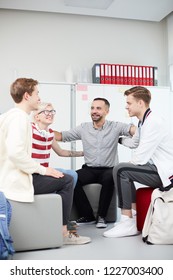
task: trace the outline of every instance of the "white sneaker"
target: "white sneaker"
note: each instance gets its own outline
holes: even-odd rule
[[[108,237],[121,237],[137,235],[140,233],[137,229],[136,224],[136,220],[132,218],[126,218],[125,220],[118,223],[111,229],[103,233],[103,236]]]
[[[123,215],[121,214],[119,221],[114,223],[114,226],[116,226],[120,223],[126,221],[128,218],[129,220],[129,217],[125,215]]]
[[[121,214],[119,221],[114,223],[114,227],[115,226],[120,222],[123,222],[128,219],[129,219],[129,217],[125,215]],[[136,222],[136,210],[132,209],[132,218],[135,219]]]

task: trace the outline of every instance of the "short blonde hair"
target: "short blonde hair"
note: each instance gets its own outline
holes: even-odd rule
[[[46,110],[47,107],[51,106],[53,109],[53,105],[51,103],[45,102],[41,102],[40,104],[39,102],[38,109],[34,110],[32,113],[32,121],[35,122],[35,116],[39,113],[44,110]]]

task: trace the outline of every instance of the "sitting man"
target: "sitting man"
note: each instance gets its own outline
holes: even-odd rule
[[[55,131],[55,136],[56,140],[68,141],[81,140],[83,145],[85,163],[80,170],[77,170],[78,178],[74,193],[74,201],[80,218],[77,221],[78,224],[87,224],[96,223],[96,228],[103,228],[107,227],[106,219],[105,219],[114,191],[114,185],[112,173],[113,166],[118,162],[117,148],[119,137],[123,135],[128,136],[134,134],[136,128],[132,125],[113,121],[106,120],[106,117],[109,112],[110,104],[105,98],[99,98],[94,99],[91,106],[91,114],[92,122],[83,123],[75,128],[68,131],[59,132]],[[96,220],[91,206],[83,188],[87,184],[91,184],[93,183],[98,183],[102,185],[99,201],[98,211]]]
[[[120,222],[115,223],[114,227],[103,234],[106,237],[117,237],[132,236],[139,233],[136,226],[136,220],[133,213],[136,208],[136,190],[134,182],[137,182],[150,187],[155,188],[162,187],[168,189],[173,187],[173,139],[170,134],[170,130],[164,119],[152,112],[150,108],[151,94],[147,88],[139,86],[137,86],[125,91],[126,101],[127,105],[126,108],[131,117],[135,116],[139,119],[138,129],[135,135],[132,139],[132,146],[134,145],[133,141],[137,144],[137,148],[133,154],[131,162],[121,163],[114,167],[113,172],[114,183],[117,190],[119,202],[119,206],[121,209],[121,217]]]
[[[32,149],[32,130],[29,118],[31,111],[37,110],[40,100],[38,93],[38,81],[26,78],[19,78],[12,83],[10,90],[11,95],[15,103],[15,107],[0,116],[0,168],[0,191],[2,191],[8,199],[21,202],[34,202],[34,194],[58,193],[62,197],[63,217],[62,233],[64,238],[64,244],[69,244],[73,245],[89,243],[92,240],[88,237],[79,236],[74,229],[72,232],[67,230],[67,224],[70,215],[73,197],[73,178],[69,175],[61,172],[50,167],[45,167],[31,157]]]

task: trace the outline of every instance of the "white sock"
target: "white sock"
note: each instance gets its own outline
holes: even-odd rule
[[[132,217],[136,217],[136,210],[132,209]]]

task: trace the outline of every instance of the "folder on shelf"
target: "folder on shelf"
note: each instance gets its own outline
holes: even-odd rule
[[[135,85],[139,85],[139,71],[138,66],[135,66]]]
[[[153,67],[153,84],[154,86],[158,86],[158,67]]]
[[[103,84],[105,83],[105,69],[104,64],[100,64],[100,83]]]
[[[133,64],[131,67],[131,85],[135,85],[136,84],[135,77],[135,67]]]
[[[146,86],[147,85],[146,82],[146,66],[142,66],[142,85]]]
[[[128,65],[127,68],[127,84],[130,85],[132,84],[132,65]]]
[[[104,64],[104,83],[107,84],[109,83],[109,75],[108,77],[109,73],[109,69],[108,64]]]
[[[116,79],[115,81],[116,77],[116,66],[117,65],[113,64],[111,66],[111,84],[115,84],[115,83]]]
[[[149,67],[149,86],[153,86],[154,84],[154,74],[153,67]]]
[[[138,85],[143,85],[143,70],[142,72],[143,68],[142,70],[143,67],[142,66],[138,66],[138,78],[139,76],[138,81]]]
[[[92,68],[92,79],[93,83],[100,83],[100,64],[94,64]]]
[[[123,84],[127,85],[128,83],[128,66],[127,65],[123,65]]]
[[[116,64],[116,75],[115,82],[116,84],[120,84],[120,65],[118,64]]]
[[[123,84],[124,80],[124,65],[119,65],[119,75],[120,73],[119,78],[119,84]]]
[[[112,82],[112,67],[111,66],[113,65],[109,64],[108,65],[108,84],[111,84]]]
[[[146,86],[150,86],[150,67],[148,66],[146,66]]]

